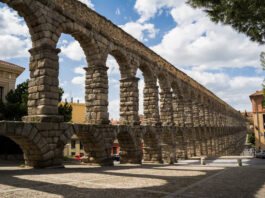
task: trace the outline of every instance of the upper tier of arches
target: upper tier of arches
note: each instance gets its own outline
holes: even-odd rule
[[[120,112],[122,124],[136,124],[139,120],[138,113],[139,99],[138,80],[135,75],[139,68],[143,73],[145,85],[144,98],[144,123],[149,124],[160,124],[169,125],[173,124],[190,126],[203,125],[197,118],[204,117],[204,124],[222,126],[242,125],[242,116],[238,112],[201,85],[173,66],[165,60],[121,29],[80,2],[75,0],[8,0],[0,0],[18,12],[25,20],[30,32],[32,44],[30,63],[29,102],[28,117],[24,120],[33,121],[61,121],[57,108],[58,94],[58,83],[59,61],[58,54],[60,50],[56,48],[59,39],[62,33],[70,34],[78,41],[83,50],[87,60],[86,79],[86,123],[108,123],[108,114],[107,110],[108,102],[108,89],[106,60],[109,54],[115,57],[119,65],[121,76],[121,97],[125,100],[120,104],[128,107],[124,112]],[[91,100],[92,95],[96,95],[96,99]],[[156,86],[158,80],[160,89]]]

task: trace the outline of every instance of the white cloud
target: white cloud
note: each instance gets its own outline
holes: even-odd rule
[[[119,8],[117,8],[115,12],[116,15],[120,15],[121,13]]]
[[[0,59],[5,59],[27,57],[29,56],[28,49],[31,48],[32,43],[31,43],[29,31],[27,26],[22,18],[18,16],[17,12],[13,11],[12,11],[6,6],[0,8],[0,41],[1,45],[0,46]]]
[[[130,34],[134,37],[140,41],[148,41],[148,39],[154,39],[159,30],[157,29],[155,29],[154,24],[148,23],[142,24],[138,22],[129,22],[124,25],[119,26],[125,31]],[[146,35],[148,36],[145,36]]]
[[[143,116],[143,94],[144,84],[144,80],[142,79],[140,79],[138,83],[139,95],[139,114],[142,114]]]
[[[0,35],[9,35],[24,36],[29,37],[29,31],[27,26],[22,18],[18,16],[17,12],[13,11],[12,11],[7,7],[4,7],[0,8]]]
[[[85,75],[86,72],[84,68],[86,66],[79,66],[81,67],[77,67],[74,69],[74,73],[79,74]]]
[[[120,118],[119,114],[120,104],[120,100],[118,99],[116,99],[109,102],[109,104],[108,109],[110,117],[109,117],[110,119],[119,120],[119,116]]]
[[[74,84],[79,85],[85,86],[85,70],[82,68],[85,66],[79,66],[81,67],[77,67],[74,69],[74,73],[79,74],[81,74],[81,76],[77,76],[73,78],[71,82]]]
[[[18,37],[10,35],[0,35],[0,59],[5,59],[25,57],[29,57],[30,55],[28,51],[31,45],[31,41],[28,39],[25,40],[21,39]]]
[[[204,72],[193,70],[184,70],[187,74],[207,88],[223,100],[229,104],[233,107],[241,111],[248,110],[246,111],[251,111],[252,109],[251,103],[249,99],[249,95],[253,93],[257,90],[260,90],[263,78],[259,77],[250,77],[240,76],[230,77],[224,73],[216,73]]]
[[[114,84],[114,85],[118,84],[119,86],[119,81],[118,80],[113,78],[109,78],[109,80],[108,78],[109,84]]]
[[[84,52],[83,51],[80,45],[77,41],[72,41],[74,42],[68,43],[70,44],[66,46],[62,46],[61,49],[61,53],[67,57],[71,59],[76,61],[80,61],[81,59],[85,58]]]
[[[81,85],[83,85],[84,87],[85,80],[84,76],[76,76],[78,77],[74,77],[71,82],[74,84]]]
[[[161,9],[164,8],[170,8],[175,7],[179,5],[185,1],[183,0],[137,0],[134,7],[139,14],[140,14],[140,20],[139,18],[138,22],[142,23],[149,20],[151,18],[153,18],[158,12],[158,15],[161,15]]]
[[[202,11],[193,9],[187,5],[184,4],[171,10],[171,15],[178,25],[166,34],[160,44],[151,48],[174,65],[183,68],[193,66],[200,70],[219,69],[225,67],[236,67],[240,68],[248,66],[259,67],[259,53],[265,50],[265,47],[252,42],[245,35],[237,33],[229,26],[218,25],[211,22],[207,16]]]
[[[63,80],[59,79],[59,85],[60,87],[64,87],[68,84],[66,80],[62,81]]]
[[[116,60],[113,56],[109,55],[108,56],[107,60],[106,65],[109,69],[108,70],[108,75],[111,75],[120,74],[119,66]]]
[[[87,5],[89,8],[94,9],[94,4],[90,1],[92,0],[78,0],[81,2]]]

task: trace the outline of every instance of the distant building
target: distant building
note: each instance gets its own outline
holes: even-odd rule
[[[70,120],[74,123],[84,123],[85,121],[85,104],[83,103],[78,103],[80,102],[74,103],[72,99],[68,104],[72,106],[72,120]],[[66,103],[64,102],[60,102],[62,103],[58,103],[63,105]]]
[[[0,60],[0,100],[5,101],[5,97],[6,95],[11,89],[15,89],[16,80],[19,75],[26,69],[24,68],[19,66],[11,63]]]
[[[77,136],[76,135],[72,135],[74,136],[68,142],[65,146],[64,151],[64,155],[67,156],[80,155],[84,155],[85,153],[84,148],[81,142]],[[85,104],[83,103],[75,103],[74,104],[73,99],[71,99],[71,102],[67,103],[72,106],[72,120],[70,120],[74,123],[84,123],[85,121]],[[111,152],[111,155],[120,153],[119,152],[119,145],[117,140],[115,140],[113,144],[113,148]],[[110,124],[114,125],[118,125],[119,123],[119,121],[115,120],[110,120]],[[65,103],[66,102],[62,102],[58,104],[60,104],[64,105]]]
[[[265,150],[265,99],[263,95],[263,90],[262,90],[254,93],[249,96],[252,103],[253,115],[254,126],[255,140],[256,149],[258,150],[262,149]]]

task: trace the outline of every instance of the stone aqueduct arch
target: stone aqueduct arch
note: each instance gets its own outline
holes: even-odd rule
[[[29,51],[31,55],[29,68],[30,72],[28,109],[28,116],[23,118],[23,122],[0,122],[0,135],[8,137],[15,141],[21,147],[24,152],[26,164],[35,167],[43,167],[62,164],[62,154],[64,146],[73,134],[77,135],[83,143],[87,156],[87,161],[104,165],[112,164],[110,153],[114,139],[118,138],[121,148],[121,162],[141,163],[143,157],[144,161],[165,162],[173,162],[178,158],[184,158],[203,155],[213,156],[230,155],[240,151],[244,142],[245,135],[244,120],[238,112],[208,90],[132,37],[106,19],[76,0],[0,0],[18,12],[25,20],[30,32],[32,43],[32,47]],[[78,41],[85,54],[87,62],[85,87],[86,117],[86,125],[62,123],[62,117],[58,116],[57,104],[58,100],[58,79],[59,67],[58,54],[61,50],[56,48],[59,39],[62,33],[70,34]],[[109,54],[115,57],[119,65],[121,74],[120,87],[120,126],[109,125],[108,104],[108,81],[106,61]],[[139,101],[138,79],[135,74],[139,68],[142,72],[144,77],[144,121],[140,124],[138,115]],[[140,147],[144,141],[144,149]],[[160,95],[160,107],[158,106]]]

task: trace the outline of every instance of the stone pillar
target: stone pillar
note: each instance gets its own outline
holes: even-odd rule
[[[139,125],[140,123],[138,112],[139,108],[139,95],[138,84],[139,78],[135,77],[131,77],[127,78],[124,78],[120,80],[120,124],[128,125],[126,124],[135,125]]]
[[[221,155],[221,151],[220,144],[222,144],[222,141],[220,137],[221,136],[220,133],[219,128],[215,127],[216,132],[215,139],[215,144],[216,152],[216,156],[220,156]]]
[[[173,112],[172,97],[172,93],[169,88],[167,89],[162,89],[162,91],[160,93],[160,119],[163,125],[173,125]]]
[[[108,124],[109,122],[108,105],[108,81],[107,72],[108,68],[104,65],[94,65],[96,66],[91,66],[87,68],[85,68],[86,72],[85,90],[85,94],[86,112],[85,122],[89,124]]]
[[[209,117],[208,115],[209,119],[209,126],[214,126],[214,115],[212,107],[208,107],[209,109],[208,108]]]
[[[173,98],[173,119],[176,126],[178,126],[183,127],[184,125],[184,106],[183,99],[177,97],[179,96],[174,95]]]
[[[205,124],[208,128],[210,125],[210,120],[209,107],[205,105],[204,106],[204,110],[205,120]]]
[[[199,120],[199,110],[198,103],[196,101],[192,101],[192,109],[193,121],[193,125],[194,127],[198,127],[200,125]]]
[[[194,156],[195,156],[196,152],[195,142],[195,138],[193,132],[194,134],[194,128],[190,128],[186,130],[189,130],[185,133],[188,133],[186,134],[187,150],[187,157],[190,158]]]
[[[213,123],[216,128],[218,125],[218,111],[217,113],[216,108],[213,112]]]
[[[196,135],[195,145],[196,147],[196,156],[201,156],[202,154],[202,143],[201,132],[201,128],[197,128],[196,132],[195,136]]]
[[[221,127],[222,125],[222,115],[220,111],[220,110],[219,108],[217,122],[217,126]]]
[[[202,155],[206,155],[207,157],[207,140],[206,131],[205,130],[207,129],[203,128],[203,130],[201,134],[201,143],[202,141],[201,145],[202,149],[201,147]]]
[[[147,81],[145,82],[144,93],[143,105],[144,111],[144,123],[142,124],[149,125],[155,125],[159,123],[160,123],[159,111],[158,100],[158,87],[156,84],[156,82],[151,81]]]
[[[199,122],[200,126],[205,126],[205,115],[204,108],[203,104],[200,104],[198,105],[199,109]]]
[[[211,127],[211,137],[212,151],[212,156],[216,156],[216,132],[214,127]]]
[[[178,130],[176,134],[176,157],[179,159],[186,159],[187,157],[186,147],[184,139],[184,134],[182,133],[185,133],[181,130]]]
[[[60,51],[60,49],[56,49],[48,45],[41,45],[43,46],[36,47],[29,50],[31,55],[29,68],[30,72],[30,78],[28,86],[28,94],[29,92],[28,101],[28,116],[23,117],[23,120],[29,122],[33,121],[36,122],[59,122],[63,121],[63,117],[58,115],[58,107],[59,91],[58,87],[59,83],[58,77],[59,71],[59,59],[58,54]]]
[[[191,127],[193,126],[193,122],[192,107],[192,101],[190,99],[186,99],[184,102],[184,112],[185,126],[187,127]]]
[[[211,144],[212,141],[210,132],[210,128],[207,128],[206,136],[207,142],[207,156],[212,156],[212,142]]]

